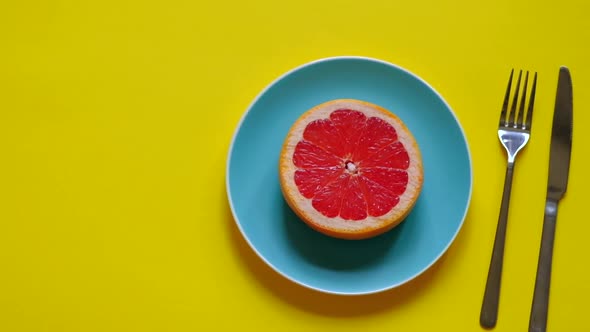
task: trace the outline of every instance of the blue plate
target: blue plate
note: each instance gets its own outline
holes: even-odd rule
[[[228,197],[234,218],[245,239],[262,260],[283,276],[299,284],[322,292],[347,295],[374,293],[396,287],[418,276],[436,262],[452,243],[463,224],[472,193],[472,175],[470,154],[464,133],[450,107],[436,91],[416,75],[387,62],[363,57],[336,57],[315,61],[296,68],[277,79],[258,95],[244,115],[236,130],[229,152],[226,179]],[[423,190],[414,208],[405,221],[391,231],[371,239],[356,241],[335,239],[318,233],[299,220],[285,202],[281,193],[278,175],[278,160],[282,144],[290,127],[303,112],[316,105],[337,98],[352,98],[368,101],[389,109],[401,118],[415,136],[423,156],[424,178]]]

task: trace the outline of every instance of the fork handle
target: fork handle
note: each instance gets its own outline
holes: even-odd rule
[[[485,328],[492,328],[496,325],[498,313],[499,297],[501,281],[507,223],[512,184],[514,166],[514,162],[509,162],[507,166],[501,205],[493,249],[485,290],[480,316],[480,325]]]
[[[557,200],[548,199],[546,205],[544,218],[540,252],[538,260],[537,272],[534,291],[529,327],[529,332],[546,332],[549,299],[552,262],[552,258],[554,242],[556,226],[557,208]]]

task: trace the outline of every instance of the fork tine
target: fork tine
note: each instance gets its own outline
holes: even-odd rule
[[[512,81],[513,77],[514,69],[512,69],[510,75],[508,84],[503,103],[499,125],[501,126],[505,126],[506,124],[506,116],[511,88]]]
[[[513,98],[513,101],[511,107],[510,113],[509,115],[508,126],[514,126],[515,124],[514,120],[515,120],[516,107],[518,102],[521,78],[522,74],[522,70],[520,70],[515,91]]]
[[[527,70],[526,74],[523,88],[523,92],[519,106],[519,109],[516,123],[514,127],[516,128],[520,128],[524,129],[524,125],[523,121],[525,102],[527,89],[529,73]]]
[[[526,119],[525,123],[524,128],[525,129],[530,131],[532,126],[532,122],[534,105],[535,99],[537,80],[537,73],[535,72],[533,83],[531,91],[531,96],[530,94]]]

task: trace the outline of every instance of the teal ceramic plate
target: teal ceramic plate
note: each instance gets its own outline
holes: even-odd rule
[[[361,57],[336,57],[315,61],[296,68],[277,79],[259,94],[244,115],[235,132],[228,156],[226,180],[228,197],[234,218],[243,236],[259,257],[280,274],[296,283],[322,292],[347,295],[367,294],[387,290],[405,283],[421,274],[438,260],[453,242],[464,221],[471,197],[472,187],[471,159],[465,135],[450,107],[434,89],[417,76],[395,65],[379,60]],[[311,229],[296,217],[283,199],[278,178],[278,160],[283,141],[291,126],[301,114],[313,106],[336,98],[352,98],[368,101],[389,109],[402,119],[414,135],[422,152],[424,171],[424,183],[423,190],[412,212],[403,223],[389,232],[375,238],[359,241],[341,240],[325,236]]]

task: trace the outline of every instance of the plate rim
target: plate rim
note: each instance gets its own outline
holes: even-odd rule
[[[237,124],[233,132],[227,155],[225,172],[226,194],[234,222],[238,228],[243,238],[247,243],[250,248],[264,263],[281,276],[294,283],[309,289],[323,293],[336,295],[351,296],[369,295],[387,291],[408,283],[421,275],[428,270],[441,259],[455,241],[458,235],[463,228],[466,218],[470,208],[473,192],[473,164],[469,142],[464,129],[454,111],[450,105],[436,89],[423,79],[409,70],[388,61],[367,56],[347,55],[342,56],[334,56],[321,58],[307,62],[294,67],[275,78],[261,90],[249,104]],[[330,290],[310,285],[294,278],[282,271],[259,252],[246,233],[243,228],[236,213],[231,193],[230,182],[230,167],[234,148],[237,136],[246,118],[258,101],[274,86],[291,75],[303,69],[320,63],[334,61],[337,60],[358,60],[372,62],[387,66],[400,71],[410,76],[415,79],[433,92],[436,96],[445,106],[453,117],[465,144],[469,167],[470,172],[468,197],[464,208],[464,212],[459,225],[453,235],[445,246],[435,258],[428,264],[411,276],[403,280],[385,287],[378,288],[368,291],[354,291],[350,292]]]

